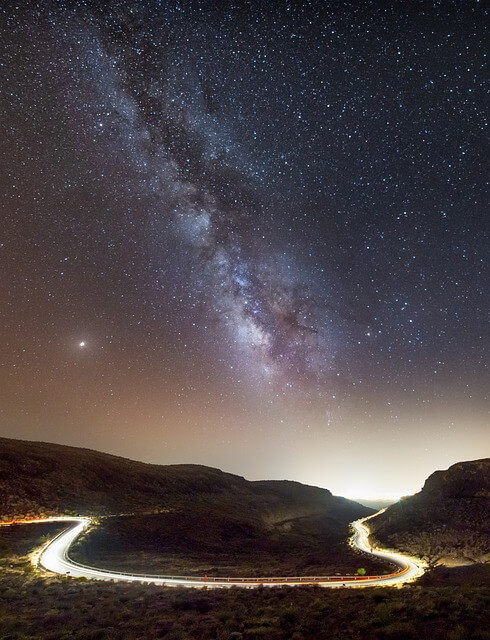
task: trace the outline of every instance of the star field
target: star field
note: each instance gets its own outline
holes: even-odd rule
[[[488,170],[486,13],[481,2],[424,1],[391,5],[375,2],[171,2],[122,0],[104,3],[77,1],[8,3],[0,8],[3,49],[0,105],[3,209],[0,244],[0,361],[0,427],[5,435],[83,445],[155,462],[201,462],[253,477],[289,477],[353,494],[362,483],[362,469],[348,487],[338,476],[347,465],[376,460],[370,492],[391,494],[416,490],[427,472],[459,460],[488,455]]]

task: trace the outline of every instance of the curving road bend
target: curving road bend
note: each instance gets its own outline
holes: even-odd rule
[[[203,588],[219,588],[235,586],[250,588],[261,586],[276,586],[313,584],[331,588],[372,586],[377,585],[400,585],[424,573],[422,567],[409,557],[371,547],[368,540],[369,530],[365,522],[373,516],[352,522],[353,534],[349,542],[353,547],[386,560],[398,566],[399,570],[391,574],[375,576],[305,576],[297,577],[227,578],[130,574],[91,567],[79,564],[69,558],[68,551],[75,540],[92,521],[88,518],[81,517],[53,518],[31,521],[36,522],[61,521],[74,522],[72,526],[47,543],[36,558],[39,565],[51,572],[72,577],[81,577],[98,580],[149,583],[165,586]]]

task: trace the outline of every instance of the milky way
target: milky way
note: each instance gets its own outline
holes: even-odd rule
[[[243,448],[265,451],[261,475],[267,475],[274,447],[283,447],[284,466],[276,460],[269,474],[307,476],[311,455],[313,482],[329,484],[323,469],[350,462],[354,447],[359,460],[383,450],[394,466],[398,450],[424,442],[414,454],[420,475],[445,442],[441,463],[452,462],[465,441],[467,457],[484,445],[483,417],[486,405],[486,218],[489,187],[483,170],[487,129],[484,106],[484,11],[478,2],[427,2],[390,8],[369,2],[228,3],[135,1],[95,2],[78,0],[2,7],[4,50],[1,106],[4,214],[2,239],[3,419],[5,432],[96,446],[163,462],[187,458],[231,467],[235,455],[243,472],[260,473],[241,459]],[[303,462],[296,462],[296,450],[304,450]]]
[[[109,52],[96,28],[88,29],[72,16],[61,24],[55,23],[55,29],[63,32],[69,52],[67,65],[77,81],[68,91],[67,109],[69,118],[79,118],[79,127],[96,131],[99,144],[109,145],[111,154],[119,161],[129,162],[133,173],[130,188],[136,192],[149,213],[148,229],[152,229],[157,241],[152,260],[158,270],[158,250],[163,235],[169,234],[183,253],[165,275],[172,278],[187,267],[198,274],[184,283],[193,296],[205,290],[206,308],[215,321],[216,334],[210,337],[221,341],[225,330],[230,358],[236,363],[237,369],[252,379],[269,384],[276,380],[287,387],[300,382],[306,392],[313,388],[317,394],[334,366],[335,343],[332,313],[314,295],[308,274],[285,244],[274,240],[277,230],[268,221],[272,216],[257,180],[230,149],[239,146],[218,119],[207,113],[201,78],[194,73],[190,62],[172,61],[163,86],[144,73],[134,79],[126,48],[116,55]],[[88,76],[82,85],[77,78]],[[80,115],[80,103],[86,106]]]

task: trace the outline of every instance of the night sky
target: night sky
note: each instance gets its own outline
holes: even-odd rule
[[[478,1],[348,2],[101,1],[50,2],[1,3],[0,152],[1,156],[0,279],[0,435],[89,447],[153,463],[204,463],[252,478],[286,478],[323,486],[346,496],[396,496],[418,490],[428,473],[456,462],[490,454],[487,394],[488,298],[488,130],[486,118],[485,11]]]

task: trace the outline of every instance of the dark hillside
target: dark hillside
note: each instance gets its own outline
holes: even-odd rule
[[[390,507],[383,513],[370,520],[370,526],[375,537],[385,546],[397,548],[424,557],[432,566],[439,562],[454,564],[488,562],[490,558],[490,458],[474,461],[457,463],[444,471],[436,471],[427,479],[423,488],[419,493],[403,499]]]
[[[105,516],[98,525],[82,538],[73,550],[74,557],[88,564],[144,572],[192,574],[279,575],[342,572],[353,573],[362,565],[371,573],[383,573],[389,569],[385,563],[358,555],[347,544],[350,522],[374,511],[359,504],[333,495],[328,490],[287,481],[250,482],[241,477],[198,465],[159,466],[137,462],[93,451],[43,443],[0,439],[0,508],[3,519],[59,514],[80,514]]]
[[[290,518],[327,514],[343,525],[357,518],[370,514],[372,510],[357,503],[333,496],[330,491],[293,482],[250,482],[241,477],[200,465],[176,465],[162,466],[142,463],[90,450],[45,443],[18,441],[0,437],[0,515],[3,519],[48,514],[87,514],[92,515],[157,512],[172,509],[217,505],[222,509],[240,507],[241,511],[270,524]]]
[[[369,574],[386,573],[391,569],[385,562],[353,550],[346,542],[349,535],[348,526],[328,516],[309,516],[296,518],[270,525],[260,518],[242,511],[238,505],[233,509],[222,510],[198,507],[147,516],[133,516],[106,518],[79,540],[70,553],[73,559],[87,565],[140,573],[211,576],[333,575],[337,573],[352,576],[361,565]]]

